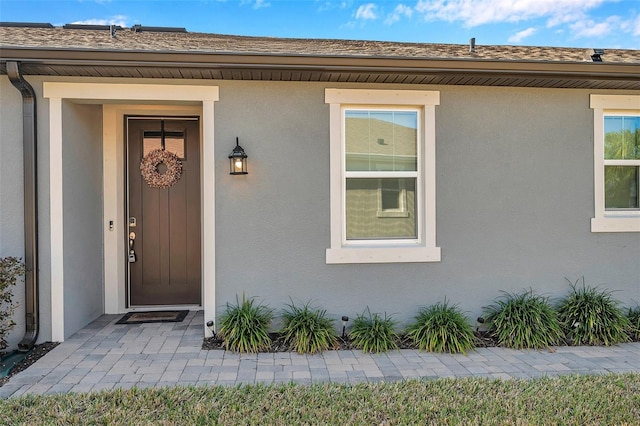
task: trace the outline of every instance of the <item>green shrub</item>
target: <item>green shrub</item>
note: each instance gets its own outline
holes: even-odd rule
[[[394,331],[395,321],[385,314],[383,318],[377,313],[372,314],[367,306],[366,310],[363,314],[359,314],[354,321],[349,335],[355,347],[363,350],[363,352],[378,353],[385,352],[392,349],[399,349],[396,341],[399,335]]]
[[[640,340],[640,306],[633,308],[629,308],[627,316],[630,323],[630,335],[632,339],[636,340]]]
[[[559,343],[563,338],[562,329],[556,312],[551,305],[548,298],[534,294],[532,290],[517,294],[505,293],[503,298],[496,300],[496,304],[485,308],[485,319],[488,323],[488,330],[501,346],[519,349],[543,348]]]
[[[315,353],[327,350],[335,344],[336,340],[333,321],[327,318],[325,310],[314,309],[310,307],[310,302],[301,307],[295,306],[292,302],[283,313],[284,326],[282,331],[285,342],[300,354],[305,353]]]
[[[13,320],[13,314],[16,306],[13,302],[12,288],[16,283],[19,277],[23,276],[25,272],[25,268],[23,263],[20,259],[13,257],[4,257],[0,259],[0,351],[8,347],[8,343],[5,338],[15,324]]]
[[[237,352],[253,352],[268,351],[271,346],[271,338],[269,334],[269,329],[273,316],[272,310],[263,305],[254,305],[254,298],[247,299],[243,293],[242,302],[239,301],[236,295],[236,305],[227,305],[226,311],[221,315],[219,334],[223,341],[226,349]]]
[[[559,317],[568,339],[574,345],[602,345],[609,346],[629,340],[628,332],[630,328],[629,320],[624,314],[617,301],[613,299],[610,292],[585,285],[583,277],[581,289],[576,286],[579,280],[571,284],[572,291],[560,304],[558,308]]]
[[[439,302],[427,308],[420,309],[413,323],[411,323],[407,329],[407,335],[419,349],[432,352],[465,353],[475,347],[476,343],[476,339],[472,328],[463,313],[458,309],[456,305],[450,306],[446,300],[442,303]]]

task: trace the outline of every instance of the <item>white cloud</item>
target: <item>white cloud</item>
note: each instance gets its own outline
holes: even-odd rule
[[[403,4],[398,4],[395,9],[393,13],[389,15],[385,21],[386,24],[390,25],[398,21],[403,17],[411,18],[414,10],[410,7]]]
[[[632,34],[635,36],[640,36],[640,15],[638,16],[637,16],[635,20],[632,24]]]
[[[253,9],[258,9],[268,7],[272,5],[268,2],[264,0],[241,0],[240,5],[252,5]]]
[[[127,22],[128,17],[123,15],[117,15],[110,18],[104,19],[91,19],[75,21],[70,24],[89,25],[117,25],[123,27],[127,27]]]
[[[253,6],[254,9],[265,8],[263,7],[268,7],[271,5],[270,3],[263,0],[255,0],[255,2]]]
[[[508,41],[512,43],[518,43],[537,32],[537,28],[531,27],[524,30],[518,32],[510,37],[509,37]]]
[[[377,7],[374,3],[369,3],[364,5],[359,6],[356,12],[355,17],[356,19],[369,20],[374,20],[378,18],[376,11]]]
[[[619,31],[628,32],[630,28],[630,22],[622,21],[620,17],[612,16],[600,23],[590,19],[582,20],[574,23],[569,26],[573,35],[577,37],[603,37],[608,35],[615,31]]]
[[[532,19],[547,19],[549,25],[561,23],[568,16],[583,15],[588,11],[612,0],[484,0],[419,0],[415,7],[416,11],[422,14],[427,20],[462,21],[467,28],[485,24],[504,22],[517,22]]]
[[[352,0],[338,2],[331,0],[314,0],[317,5],[317,11],[322,12],[337,9],[346,9],[351,7]]]

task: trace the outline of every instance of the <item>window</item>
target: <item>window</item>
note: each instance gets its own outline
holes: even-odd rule
[[[640,96],[624,95],[591,95],[591,107],[594,111],[594,174],[595,196],[595,216],[592,220],[592,232],[640,232]]]
[[[357,90],[352,89],[326,89],[325,100],[330,106],[331,188],[331,247],[327,249],[326,263],[362,263],[427,262],[440,260],[440,248],[435,246],[435,107],[439,103],[439,93],[430,91]]]
[[[180,159],[185,159],[184,148],[184,132],[168,131],[160,132],[162,131],[144,131],[143,138],[143,157],[153,150],[160,149],[164,149],[173,153]],[[163,136],[164,138],[164,147],[163,144]]]

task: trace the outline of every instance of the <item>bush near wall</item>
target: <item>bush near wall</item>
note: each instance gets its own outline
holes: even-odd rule
[[[239,352],[295,351],[310,354],[333,349],[360,349],[366,352],[378,353],[401,348],[412,348],[434,352],[465,353],[479,346],[502,346],[517,349],[537,349],[566,344],[611,345],[630,340],[640,341],[640,306],[629,310],[626,316],[617,301],[611,297],[611,292],[586,286],[580,288],[574,282],[570,293],[554,308],[549,298],[534,293],[532,289],[513,294],[504,292],[492,305],[484,308],[488,335],[473,330],[467,317],[446,300],[419,310],[413,322],[409,324],[404,334],[396,329],[396,322],[388,315],[372,314],[368,308],[354,320],[349,333],[340,337],[335,335],[333,321],[327,318],[325,310],[311,307],[309,303],[297,307],[292,301],[283,312],[283,329],[278,333],[270,333],[269,329],[273,316],[273,310],[244,296],[236,298],[236,304],[229,304],[221,317],[219,337],[205,339],[204,348],[209,349],[221,348]]]
[[[557,312],[553,308],[548,298],[535,294],[532,289],[516,294],[506,293],[493,304],[485,308],[485,318],[488,323],[489,331],[501,346],[517,349],[539,349],[559,344],[564,338]]]
[[[640,340],[640,306],[633,308],[629,308],[627,315],[630,323],[630,335],[631,339],[636,340]]]
[[[431,352],[464,353],[475,348],[477,343],[477,339],[467,319],[456,305],[449,305],[447,299],[442,303],[437,303],[428,307],[420,309],[413,322],[407,327],[407,336],[416,345],[418,349]]]
[[[558,308],[559,317],[569,342],[574,345],[602,345],[609,346],[628,341],[631,327],[630,321],[619,306],[619,302],[613,298],[611,292],[586,285],[583,277],[582,286],[578,286],[579,280],[571,284],[571,290],[568,296],[562,300]]]
[[[24,275],[25,271],[24,265],[21,259],[14,257],[4,257],[0,259],[0,351],[8,347],[6,336],[16,323],[12,320],[16,305],[13,302],[13,297],[12,288],[16,283],[18,279]]]

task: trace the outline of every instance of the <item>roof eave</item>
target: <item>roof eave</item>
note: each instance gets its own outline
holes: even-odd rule
[[[25,73],[45,75],[66,75],[60,69],[79,67],[109,67],[113,69],[143,68],[196,70],[200,69],[309,72],[364,74],[439,75],[444,74],[475,76],[492,76],[507,78],[533,80],[537,79],[590,80],[620,82],[631,83],[640,87],[640,64],[628,63],[540,61],[522,60],[499,60],[468,58],[410,58],[332,55],[218,52],[214,53],[205,52],[133,51],[86,49],[65,49],[0,46],[0,64],[10,60],[18,61],[24,64]],[[270,79],[247,75],[241,79]],[[121,77],[129,77],[132,73],[123,71]],[[97,77],[104,75],[96,72]]]

